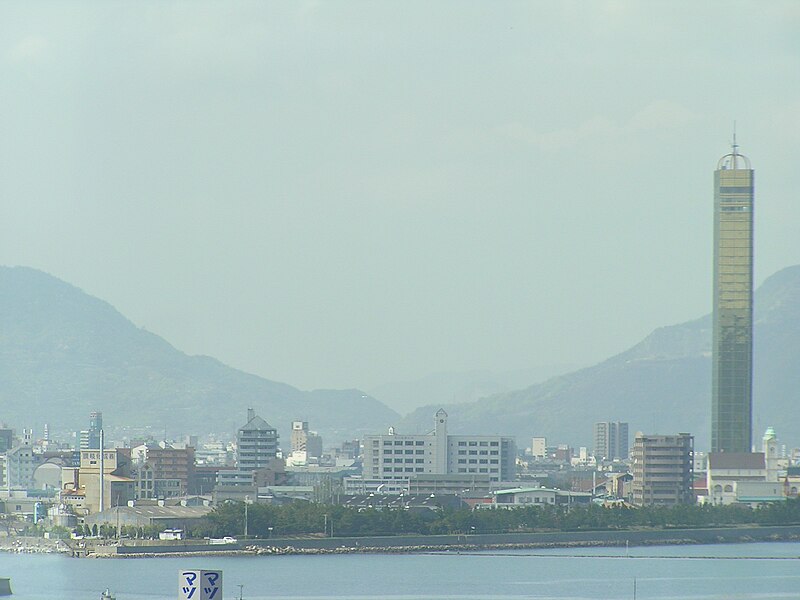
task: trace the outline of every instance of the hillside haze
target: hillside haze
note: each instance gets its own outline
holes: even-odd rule
[[[651,433],[692,432],[696,437],[696,448],[706,450],[710,442],[711,387],[711,316],[706,316],[696,320],[657,329],[632,348],[594,366],[576,371],[518,391],[493,395],[474,402],[444,405],[450,416],[449,425],[454,432],[497,433],[515,435],[521,448],[529,445],[531,436],[546,436],[549,442],[591,446],[593,424],[598,421],[613,420],[629,421],[632,433],[639,430]],[[776,426],[780,441],[795,445],[800,443],[800,334],[800,265],[781,270],[766,280],[755,294],[754,319],[754,443],[760,447],[760,439],[767,426]],[[438,406],[432,405],[416,410],[401,423],[400,430],[420,431],[430,427],[431,417]]]
[[[185,355],[158,336],[134,325],[107,303],[43,272],[23,267],[0,267],[0,421],[21,428],[49,423],[52,431],[86,429],[89,411],[102,410],[106,426],[149,426],[162,434],[165,427],[170,435],[220,433],[234,433],[246,420],[246,408],[253,407],[259,415],[280,431],[283,445],[287,445],[292,420],[305,419],[330,442],[381,429],[399,419],[398,414],[359,390],[317,390],[309,392],[239,371],[209,357]]]

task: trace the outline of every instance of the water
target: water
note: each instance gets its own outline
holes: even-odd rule
[[[532,550],[451,554],[403,555],[349,555],[175,558],[143,559],[75,559],[52,555],[24,555],[0,554],[0,576],[10,576],[15,593],[12,600],[98,600],[102,590],[109,586],[119,600],[164,600],[177,598],[177,581],[180,568],[224,570],[224,600],[239,598],[239,584],[243,584],[243,597],[248,600],[278,599],[295,600],[518,600],[522,599],[585,600],[633,599],[635,579],[637,600],[757,600],[800,598],[800,543],[771,543],[704,546],[672,546],[629,549],[611,548]]]

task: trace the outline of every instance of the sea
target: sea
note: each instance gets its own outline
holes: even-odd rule
[[[107,587],[119,600],[170,600],[178,598],[178,572],[188,569],[218,569],[223,571],[222,596],[215,599],[358,600],[517,600],[521,599],[586,600],[726,600],[800,599],[800,543],[749,543],[747,544],[529,550],[412,554],[370,554],[147,558],[125,559],[81,559],[49,554],[0,554],[0,577],[10,577],[14,594],[10,600],[98,600]]]

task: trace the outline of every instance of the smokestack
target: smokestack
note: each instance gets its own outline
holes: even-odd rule
[[[248,408],[247,415],[247,420],[248,424],[254,417],[255,419],[255,412],[253,408]]]

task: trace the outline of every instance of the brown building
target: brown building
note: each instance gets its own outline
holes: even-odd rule
[[[676,435],[646,435],[640,432],[635,437],[633,448],[631,453],[633,478],[632,485],[633,504],[638,505],[673,505],[694,503],[693,484],[693,436],[687,433],[680,433]]]

